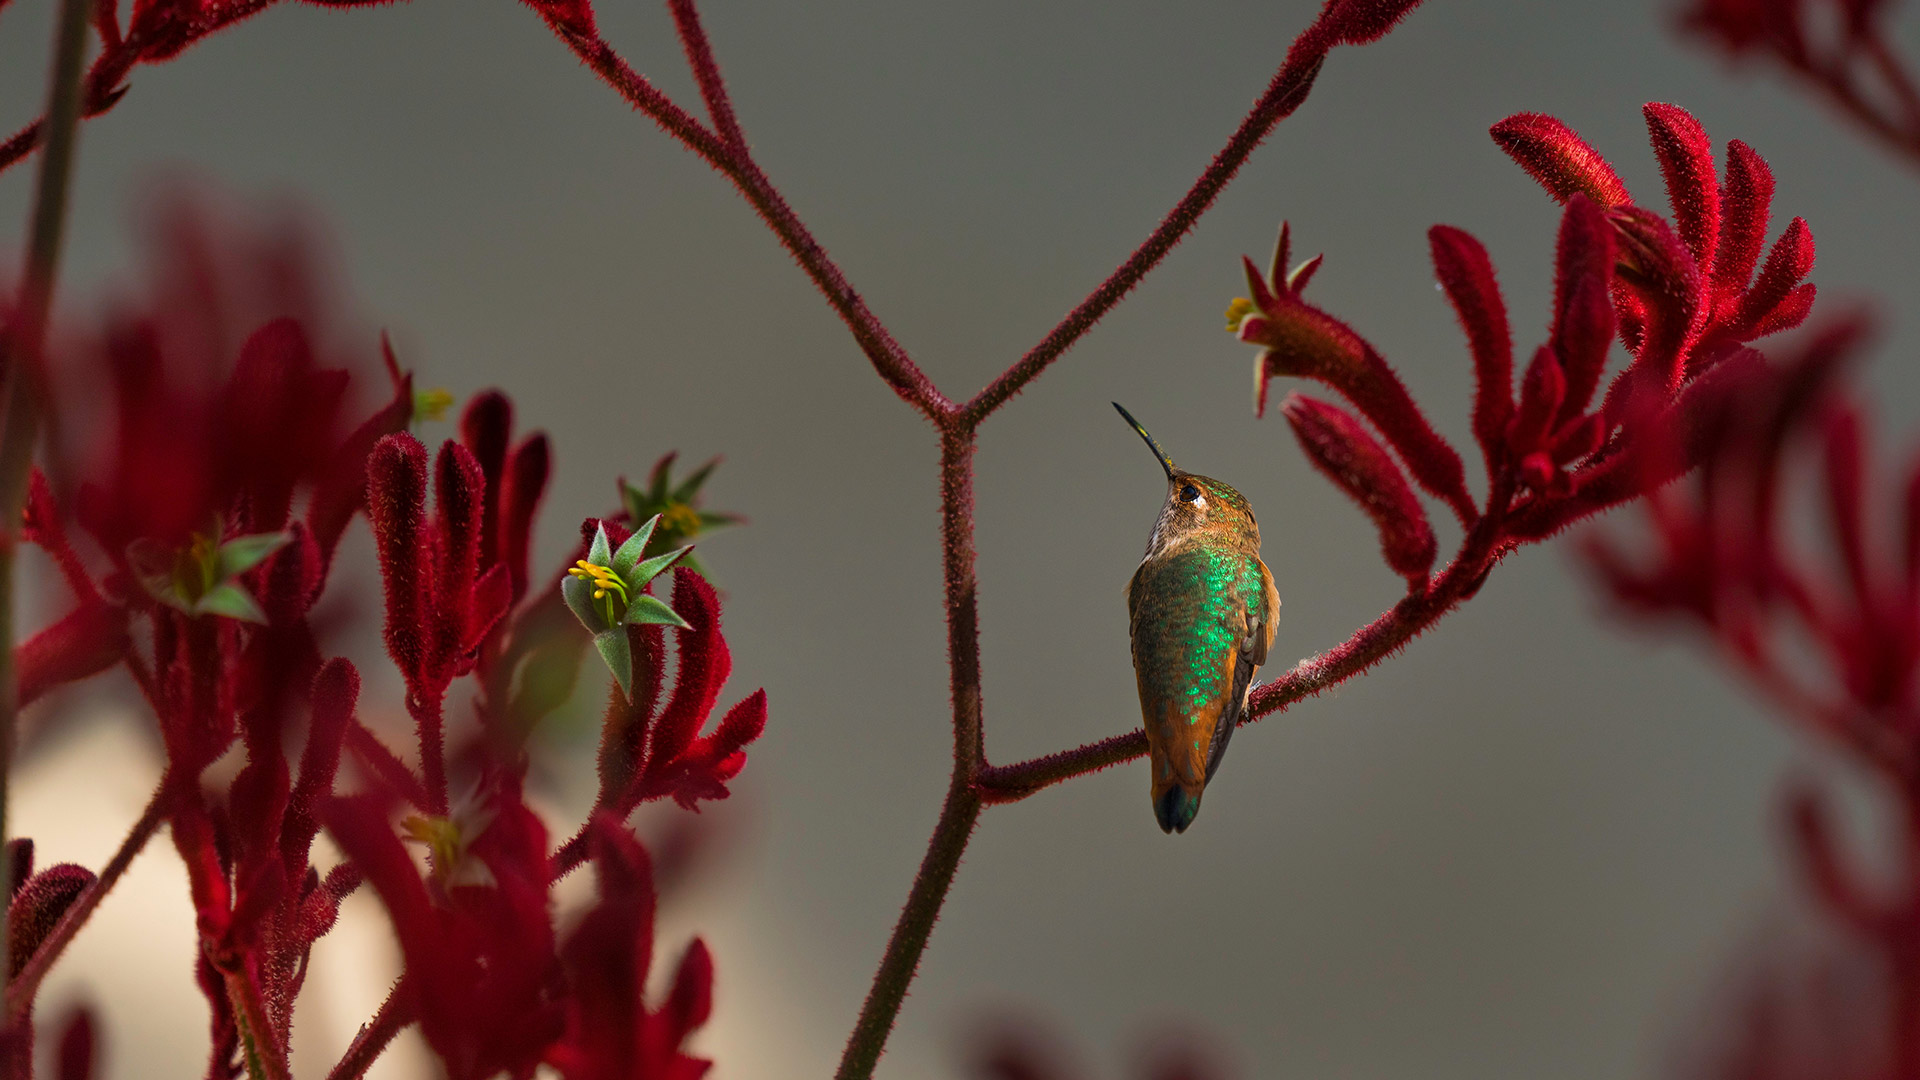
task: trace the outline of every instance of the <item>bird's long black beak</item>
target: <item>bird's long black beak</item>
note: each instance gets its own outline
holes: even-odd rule
[[[1165,471],[1169,480],[1173,479],[1175,467],[1158,443],[1134,417],[1123,407],[1116,402],[1112,402],[1114,407],[1134,431],[1145,441]]]

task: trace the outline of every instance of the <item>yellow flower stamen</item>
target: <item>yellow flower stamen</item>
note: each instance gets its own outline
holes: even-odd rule
[[[455,400],[454,395],[446,389],[437,387],[416,391],[414,401],[414,421],[441,421]]]
[[[604,613],[607,623],[617,623],[620,616],[609,599],[610,595],[617,596],[622,611],[630,602],[626,583],[610,568],[581,559],[567,571],[572,576],[590,582],[594,587],[593,600],[606,602]]]
[[[1230,303],[1225,313],[1228,332],[1237,332],[1245,319],[1255,311],[1255,306],[1252,301],[1246,298],[1235,298]]]
[[[661,523],[674,533],[683,537],[691,537],[700,531],[701,525],[698,512],[690,504],[683,502],[673,502],[661,513]]]

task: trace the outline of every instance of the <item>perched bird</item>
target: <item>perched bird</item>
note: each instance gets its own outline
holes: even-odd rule
[[[1246,499],[1229,484],[1178,469],[1148,432],[1116,402],[1117,411],[1148,445],[1165,471],[1169,487],[1145,555],[1127,587],[1132,655],[1150,753],[1152,802],[1157,821],[1165,832],[1184,832],[1196,817],[1203,791],[1219,767],[1234,729],[1244,714],[1255,670],[1264,662],[1276,631],[1280,601],[1270,571],[1259,556],[1259,529]]]

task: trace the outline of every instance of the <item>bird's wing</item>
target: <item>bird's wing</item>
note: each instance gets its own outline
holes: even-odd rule
[[[1276,633],[1281,602],[1271,572],[1264,562],[1256,557],[1262,597],[1257,618],[1250,618],[1251,652],[1252,663],[1257,666],[1266,664],[1268,650]]]
[[[1207,757],[1206,777],[1210,783],[1224,757],[1228,743],[1244,712],[1248,691],[1253,674],[1263,660],[1272,634],[1272,620],[1261,608],[1271,609],[1271,603],[1260,603],[1243,608],[1243,630],[1239,646],[1233,655],[1232,685],[1214,730]],[[1261,564],[1262,578],[1270,597],[1272,588],[1265,566]]]

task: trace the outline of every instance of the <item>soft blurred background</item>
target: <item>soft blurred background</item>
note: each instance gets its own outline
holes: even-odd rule
[[[718,820],[721,853],[668,909],[670,948],[698,931],[717,953],[717,1016],[702,1039],[722,1078],[829,1074],[935,819],[949,758],[932,433],[873,376],[837,320],[726,183],[628,109],[510,0],[418,0],[372,11],[279,7],[134,78],[128,99],[84,131],[61,306],[81,318],[135,279],[142,194],[171,177],[210,184],[233,216],[297,213],[325,235],[369,363],[383,327],[426,386],[503,387],[558,446],[537,559],[556,564],[583,516],[612,510],[616,475],[640,476],[663,451],[726,456],[707,504],[752,519],[701,546],[725,596],[736,674],[723,702],[765,685],[772,719]],[[1119,1076],[1161,1032],[1197,1032],[1242,1076],[1586,1079],[1670,1073],[1707,1038],[1729,979],[1805,921],[1777,842],[1780,781],[1798,769],[1846,779],[1844,767],[1784,730],[1693,650],[1610,619],[1562,543],[1520,551],[1467,607],[1373,674],[1242,733],[1192,832],[1162,836],[1137,762],[985,814],[881,1068],[889,1076],[959,1076],[982,1018],[1015,1013],[1057,1029],[1096,1073]],[[1676,34],[1666,4],[1433,0],[1379,45],[1335,52],[1307,106],[1280,127],[1202,225],[1132,299],[982,431],[977,515],[989,758],[1012,762],[1137,725],[1122,593],[1163,493],[1157,469],[1106,402],[1124,401],[1183,464],[1236,483],[1255,505],[1285,604],[1276,651],[1291,659],[1332,645],[1397,597],[1368,521],[1307,466],[1280,420],[1250,414],[1250,351],[1221,330],[1244,252],[1263,258],[1283,217],[1306,254],[1328,254],[1312,295],[1379,345],[1444,431],[1467,447],[1468,356],[1426,259],[1430,223],[1464,226],[1491,249],[1524,347],[1545,332],[1556,208],[1485,136],[1488,124],[1522,109],[1559,115],[1608,156],[1643,201],[1665,205],[1638,107],[1651,99],[1685,105],[1716,139],[1751,142],[1778,176],[1775,225],[1802,214],[1817,236],[1822,307],[1867,300],[1886,313],[1886,336],[1864,377],[1894,433],[1920,424],[1919,330],[1904,308],[1920,290],[1920,179],[1768,73],[1742,75]],[[1215,151],[1317,6],[1309,0],[1167,4],[1047,0],[957,5],[712,0],[705,16],[757,157],[897,336],[950,395],[968,395],[1017,356],[1127,253]],[[112,1076],[188,1076],[203,1070],[205,1007],[191,984],[191,911],[170,844],[151,846],[62,964],[41,1000],[100,1002]],[[143,803],[158,768],[139,713],[88,698],[24,762],[15,806],[43,861],[103,862]],[[376,903],[362,895],[319,950],[296,1034],[297,1072],[319,1076],[379,999],[397,961]],[[51,3],[20,0],[0,20],[0,96],[9,130],[39,109]],[[666,90],[697,102],[661,6],[601,3],[605,34]],[[569,826],[590,794],[591,732],[564,725],[549,735],[541,798]],[[32,170],[0,175],[0,222],[23,222]],[[420,1049],[403,1040],[380,1074],[427,1075]],[[383,668],[370,636],[355,660]]]

